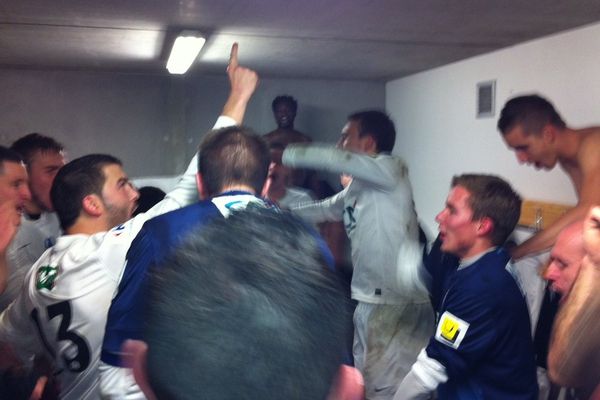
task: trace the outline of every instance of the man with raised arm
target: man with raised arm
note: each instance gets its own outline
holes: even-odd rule
[[[397,390],[394,400],[429,399],[436,389],[438,400],[466,400],[475,399],[498,400],[537,400],[537,385],[529,316],[525,299],[511,272],[510,256],[503,246],[519,219],[521,199],[504,180],[490,175],[465,174],[453,178],[445,208],[436,217],[439,227],[441,251],[456,257],[446,260],[441,256],[439,265],[428,265],[432,274],[432,296],[438,321],[434,334]]]
[[[19,354],[26,356],[33,352],[44,352],[54,360],[55,373],[59,381],[62,399],[96,399],[100,397],[98,368],[101,347],[108,309],[124,270],[127,250],[145,221],[155,216],[188,205],[197,199],[196,179],[197,161],[195,157],[173,191],[148,212],[131,219],[138,195],[123,170],[119,160],[109,155],[93,154],[72,161],[63,167],[56,176],[51,193],[53,204],[65,233],[33,266],[26,278],[26,284],[16,300],[0,317],[0,341],[10,343]],[[254,72],[237,65],[237,44],[233,45],[228,71],[231,90],[221,116],[217,121],[215,128],[241,123],[248,102],[257,84],[258,78]]]
[[[537,95],[527,95],[513,98],[504,105],[497,125],[508,147],[515,151],[517,159],[520,163],[532,164],[537,169],[552,169],[558,164],[569,176],[575,188],[578,199],[577,206],[562,215],[559,219],[512,250],[511,255],[516,260],[525,256],[541,252],[550,248],[554,243],[560,231],[571,223],[584,218],[590,206],[600,202],[600,131],[600,127],[593,127],[574,129],[568,127],[549,101]]]
[[[422,252],[418,239],[418,225],[407,168],[402,159],[390,154],[395,142],[395,128],[390,118],[384,112],[372,110],[359,112],[350,115],[339,142],[341,149],[290,144],[283,154],[283,163],[294,167],[310,167],[352,176],[351,183],[347,177],[345,190],[325,200],[293,207],[292,211],[311,222],[334,221],[343,220],[351,243],[352,260],[354,269],[351,285],[351,297],[359,302],[354,314],[354,339],[353,352],[355,364],[365,377],[366,397],[370,399],[391,399],[399,383],[408,371],[433,329],[433,315],[422,273]]]

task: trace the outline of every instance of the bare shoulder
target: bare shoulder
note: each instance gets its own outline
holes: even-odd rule
[[[599,159],[598,155],[600,151],[600,127],[591,127],[578,131],[582,136],[579,147],[578,158],[582,161],[588,161],[589,158],[593,158],[595,160]]]

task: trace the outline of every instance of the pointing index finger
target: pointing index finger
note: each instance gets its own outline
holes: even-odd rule
[[[229,62],[228,69],[233,69],[237,68],[238,64],[238,44],[237,42],[232,45]]]

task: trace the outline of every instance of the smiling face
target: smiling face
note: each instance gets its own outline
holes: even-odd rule
[[[551,146],[554,134],[549,126],[545,127],[539,135],[531,134],[527,135],[523,127],[517,124],[503,135],[503,138],[508,147],[515,151],[517,159],[521,164],[525,163],[529,165],[533,165],[536,169],[542,169],[551,170],[556,164],[558,159],[556,153]]]
[[[137,205],[137,201],[139,194],[132,184],[120,165],[116,164],[110,164],[103,167],[103,172],[105,179],[102,191],[102,200],[104,204],[107,215],[107,219],[111,227],[117,226],[125,222],[130,219]]]
[[[478,236],[478,227],[481,222],[473,220],[473,212],[468,202],[470,197],[469,191],[465,188],[461,186],[455,186],[451,190],[448,196],[445,207],[436,217],[436,221],[439,225],[440,238],[442,242],[442,251],[455,255],[462,259],[473,255],[479,251],[474,247]]]
[[[286,102],[279,102],[274,109],[274,116],[277,124],[280,129],[289,129],[293,128],[296,115],[296,113],[291,105]]]

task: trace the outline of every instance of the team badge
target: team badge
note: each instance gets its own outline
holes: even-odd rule
[[[435,339],[457,350],[469,327],[470,324],[447,311],[442,314],[436,329]]]
[[[38,268],[36,276],[36,288],[39,290],[43,289],[52,290],[54,286],[57,275],[57,266],[45,265]]]

